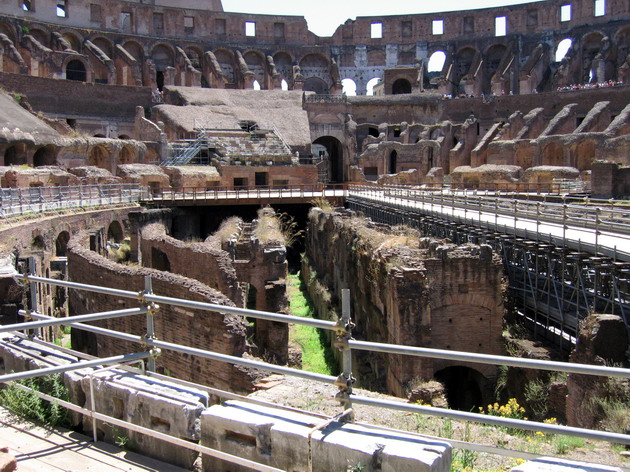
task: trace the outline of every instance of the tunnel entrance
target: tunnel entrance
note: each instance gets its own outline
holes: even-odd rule
[[[437,371],[434,377],[445,386],[446,394],[448,402],[450,408],[463,411],[478,411],[478,408],[483,406],[482,387],[484,379],[483,375],[474,369],[462,366],[453,366]]]
[[[341,143],[337,138],[330,136],[323,136],[314,140],[313,144],[321,145],[325,147],[328,154],[329,164],[329,182],[343,182],[343,166],[344,162],[343,149]]]

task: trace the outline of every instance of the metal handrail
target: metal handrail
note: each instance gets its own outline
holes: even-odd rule
[[[480,362],[498,365],[517,365],[521,367],[571,372],[588,375],[611,376],[630,378],[630,369],[611,367],[541,361],[463,352],[366,342],[346,339],[347,352],[353,349],[387,352],[431,358],[450,358],[472,362]],[[341,323],[335,323],[238,308],[156,295],[152,291],[136,292],[45,278],[25,274],[18,277],[30,283],[36,282],[135,299],[147,306],[156,302],[178,306],[289,323],[311,324],[314,320],[317,327],[334,330],[343,337],[343,333],[349,333],[351,326],[349,319],[343,318]],[[230,363],[248,366],[337,385],[341,388],[349,386],[343,382],[350,382],[349,400],[359,404],[378,404],[382,406],[391,406],[386,402],[378,401],[357,396],[351,393],[351,366],[346,365],[352,356],[344,355],[344,372],[339,378],[236,357],[158,340],[151,336],[144,337],[131,335],[97,327],[101,334],[129,336],[155,348],[166,349]],[[517,428],[523,428],[535,431],[574,435],[625,444],[630,444],[630,436],[576,428],[503,418],[499,419],[485,415],[467,413],[414,405],[402,405],[395,403],[395,408],[465,420],[469,420]],[[82,329],[85,325],[73,322],[71,318],[62,318],[66,325]],[[343,296],[344,318],[348,313],[349,297]],[[35,313],[36,318],[51,320],[50,317]],[[6,376],[0,376],[0,382],[6,381]],[[147,287],[152,286],[148,276]]]

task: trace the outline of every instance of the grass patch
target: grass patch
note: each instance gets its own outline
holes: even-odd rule
[[[303,370],[329,375],[337,375],[338,369],[327,341],[326,334],[321,330],[309,326],[297,325],[291,325],[289,335],[290,341],[300,345],[302,352],[302,366]],[[291,314],[295,316],[313,318],[314,313],[314,309],[306,293],[298,274],[293,274],[288,276],[287,283],[287,292],[289,297]]]

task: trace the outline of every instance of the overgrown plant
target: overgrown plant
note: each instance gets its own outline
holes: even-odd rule
[[[0,404],[19,416],[24,417],[51,426],[63,426],[67,427],[71,425],[69,411],[59,405],[57,401],[49,402],[40,398],[35,392],[21,388],[19,383],[11,382],[0,391]],[[68,391],[64,385],[60,374],[54,374],[41,378],[32,378],[26,379],[20,384],[33,390],[47,394],[64,401],[70,401]]]
[[[330,201],[323,197],[319,197],[309,201],[309,204],[313,206],[314,207],[320,208],[323,212],[327,213],[331,213],[335,210],[330,202]]]

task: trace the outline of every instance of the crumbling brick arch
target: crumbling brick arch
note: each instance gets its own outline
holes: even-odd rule
[[[23,143],[18,143],[8,147],[4,151],[4,166],[19,165],[23,165],[27,164],[27,160],[26,145]]]
[[[272,56],[276,67],[276,71],[281,75],[283,79],[287,81],[287,83],[292,83],[293,81],[292,64],[293,66],[294,61],[292,57],[288,52],[282,51],[278,51]]]
[[[602,77],[598,79],[595,61],[596,58],[602,49],[602,40],[606,37],[605,34],[599,31],[592,31],[582,36],[580,41],[581,49],[581,67],[580,71],[581,75],[581,83],[597,82],[599,80],[606,80]]]
[[[454,56],[452,81],[458,88],[462,79],[472,72],[471,69],[478,51],[474,46],[466,45],[458,50]],[[464,90],[458,90],[459,92]]]
[[[436,88],[438,79],[445,74],[444,68],[447,62],[447,54],[443,47],[430,51],[429,52],[429,59],[426,66],[424,80],[424,88]]]
[[[109,225],[107,231],[107,240],[112,242],[119,243],[123,241],[125,235],[124,234],[123,226],[121,224],[118,220],[113,220]]]
[[[482,87],[482,93],[489,94],[492,90],[492,78],[497,71],[502,60],[506,52],[507,48],[504,44],[496,43],[488,47],[483,54],[484,62],[483,69],[484,67],[484,73]]]
[[[630,63],[630,26],[625,26],[620,28],[614,35],[614,48],[616,55],[615,79],[627,82]],[[619,69],[626,64],[625,71]]]
[[[59,233],[55,240],[55,256],[60,257],[67,257],[67,246],[70,239],[70,231],[64,230]]]
[[[127,40],[122,45],[123,49],[131,56],[140,64],[144,63],[144,58],[146,54],[144,47],[139,43],[132,40]]]
[[[310,77],[305,80],[303,87],[303,91],[311,91],[317,94],[327,94],[329,91],[329,87],[327,83],[322,79],[318,77]]]
[[[107,38],[103,36],[96,36],[89,40],[111,59],[113,59],[114,47],[112,42]]]
[[[57,164],[56,160],[58,151],[58,148],[52,145],[46,145],[48,146],[41,147],[37,149],[33,156],[33,163],[34,167],[45,166],[52,166]]]
[[[545,145],[543,149],[542,156],[542,165],[561,166],[565,165],[565,149],[561,142],[553,141]]]
[[[449,408],[467,411],[474,411],[488,404],[491,399],[484,394],[487,389],[488,380],[484,375],[477,370],[467,366],[453,365],[442,369],[436,372],[434,377],[444,385]]]
[[[17,34],[15,28],[11,25],[5,22],[0,22],[0,34],[5,34],[8,38],[10,40],[17,46],[16,42]]]
[[[201,71],[203,64],[203,52],[200,48],[193,46],[189,46],[185,48],[185,52],[193,67]]]
[[[299,62],[302,74],[306,80],[304,90],[312,90],[309,88],[305,88],[309,78],[315,78],[319,79],[326,84],[326,94],[332,85],[332,81],[330,75],[330,61],[324,54],[312,53],[304,56]],[[312,84],[315,84],[315,81],[311,81]]]
[[[156,71],[160,72],[164,72],[168,67],[174,67],[174,61],[175,53],[171,45],[163,42],[160,42],[153,45],[150,56],[155,66]]]
[[[596,158],[596,154],[597,146],[596,142],[592,140],[584,140],[579,143],[576,147],[576,166],[578,170],[583,171],[587,170],[591,170],[593,162]]]
[[[72,50],[80,54],[82,50],[83,39],[81,35],[75,30],[65,30],[60,32],[64,40],[68,42]]]
[[[117,165],[135,163],[137,160],[137,150],[133,146],[129,145],[124,145],[120,150],[117,157],[116,161]]]
[[[233,84],[236,82],[235,71],[235,58],[233,52],[229,50],[225,49],[218,49],[213,51],[216,58],[221,68],[222,73],[227,79],[228,83]]]
[[[41,24],[36,28],[29,28],[29,34],[43,46],[46,47],[50,47],[50,31],[46,30]]]
[[[106,145],[102,144],[98,144],[93,146],[88,153],[88,165],[106,169],[111,171],[111,162],[112,158],[111,155],[111,151]]]
[[[255,78],[263,89],[265,88],[266,80],[266,59],[264,55],[260,52],[255,50],[249,50],[243,53],[243,58],[248,67],[249,71],[254,74]]]

